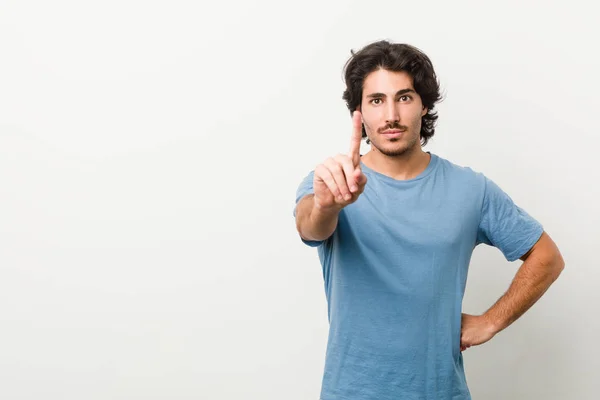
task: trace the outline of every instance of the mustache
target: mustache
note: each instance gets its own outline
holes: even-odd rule
[[[404,131],[408,129],[408,127],[400,125],[399,123],[393,123],[391,124],[387,124],[387,125],[383,127],[378,129],[378,132],[381,133],[386,130],[391,129],[396,129]]]

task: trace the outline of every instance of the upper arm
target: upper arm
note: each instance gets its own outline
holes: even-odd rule
[[[523,209],[514,203],[511,197],[506,193],[492,180],[484,176],[483,196],[480,219],[477,236],[477,244],[484,243],[498,248],[508,261],[515,261],[528,252],[540,239],[544,231],[543,226],[534,218]]]
[[[312,170],[303,178],[296,190],[295,203],[293,211],[293,216],[296,217],[297,209],[301,202],[305,202],[308,195],[314,194],[313,184],[314,170]]]
[[[542,235],[538,241],[532,246],[530,250],[520,257],[520,260],[525,261],[531,256],[532,256],[539,260],[544,264],[548,264],[556,262],[564,266],[564,261],[560,252],[557,246],[550,236],[544,231]]]
[[[325,242],[324,240],[316,241],[307,239],[301,236],[298,226],[297,211],[299,207],[303,207],[304,203],[310,201],[310,197],[314,194],[313,186],[312,181],[313,183],[314,170],[312,170],[302,181],[299,185],[296,192],[296,200],[295,205],[293,211],[293,215],[296,220],[296,226],[299,235],[303,243],[304,243],[311,247],[315,247],[319,246]]]

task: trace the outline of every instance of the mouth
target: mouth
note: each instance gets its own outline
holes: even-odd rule
[[[403,131],[396,129],[390,129],[392,130],[387,130],[382,132],[381,135],[382,135],[387,138],[397,138],[401,136],[403,132]]]

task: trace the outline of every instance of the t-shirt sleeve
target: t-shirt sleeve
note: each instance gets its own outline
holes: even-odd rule
[[[515,261],[528,252],[539,239],[543,232],[543,226],[523,209],[516,205],[510,197],[492,180],[484,176],[484,194],[480,220],[477,237],[477,244],[484,243],[498,248],[509,262]]]
[[[302,198],[307,195],[314,193],[313,186],[314,169],[304,178],[298,187],[296,193],[296,197],[295,204],[293,212],[293,216],[296,217],[297,205]],[[300,236],[301,240],[306,244],[311,247],[315,247],[319,246],[325,242],[325,240],[319,241],[306,240]]]

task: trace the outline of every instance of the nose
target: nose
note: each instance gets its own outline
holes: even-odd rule
[[[395,102],[388,102],[386,113],[386,123],[389,124],[399,123],[400,116]]]

